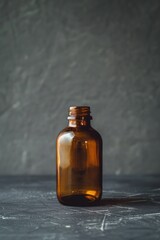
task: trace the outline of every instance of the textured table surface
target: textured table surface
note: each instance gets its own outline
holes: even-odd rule
[[[41,240],[62,239],[113,239],[111,240],[122,239],[124,240],[129,239],[152,239],[160,239],[160,176],[123,176],[119,177],[109,176],[104,178],[104,185],[103,198],[100,206],[92,207],[68,207],[59,204],[56,197],[55,188],[55,177],[49,177],[40,176],[32,177],[27,177],[17,176],[15,177],[0,177],[0,239],[36,239]]]

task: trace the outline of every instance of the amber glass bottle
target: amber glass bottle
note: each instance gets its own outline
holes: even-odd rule
[[[60,203],[67,205],[74,205],[78,206],[89,205],[94,205],[98,203],[101,198],[102,192],[102,139],[99,133],[91,127],[90,122],[92,118],[90,114],[90,107],[86,106],[75,106],[69,108],[69,114],[68,118],[69,122],[69,126],[60,132],[57,138],[56,149],[56,156],[57,178],[57,196]]]

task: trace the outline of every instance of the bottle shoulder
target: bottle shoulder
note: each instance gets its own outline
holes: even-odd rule
[[[67,127],[60,131],[60,132],[57,137],[57,139],[65,137],[72,138],[70,137],[75,138],[92,139],[93,139],[97,140],[102,141],[102,138],[99,132],[93,128],[91,127]]]

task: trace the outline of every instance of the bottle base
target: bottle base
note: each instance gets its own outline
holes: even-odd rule
[[[82,194],[84,195],[74,195],[64,196],[59,199],[60,198],[58,198],[61,204],[62,203],[63,205],[76,206],[91,206],[98,205],[99,201],[100,203],[100,198],[97,198],[94,196],[86,194]]]

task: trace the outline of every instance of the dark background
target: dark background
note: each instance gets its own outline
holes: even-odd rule
[[[83,0],[79,1],[71,0],[64,1],[46,0],[0,0],[0,7],[0,174],[55,174],[55,140],[58,132],[68,124],[66,119],[69,105],[90,105],[94,119],[92,125],[102,134],[104,145],[104,173],[128,174],[141,173],[160,173],[160,1],[154,0],[135,1],[121,0]]]

